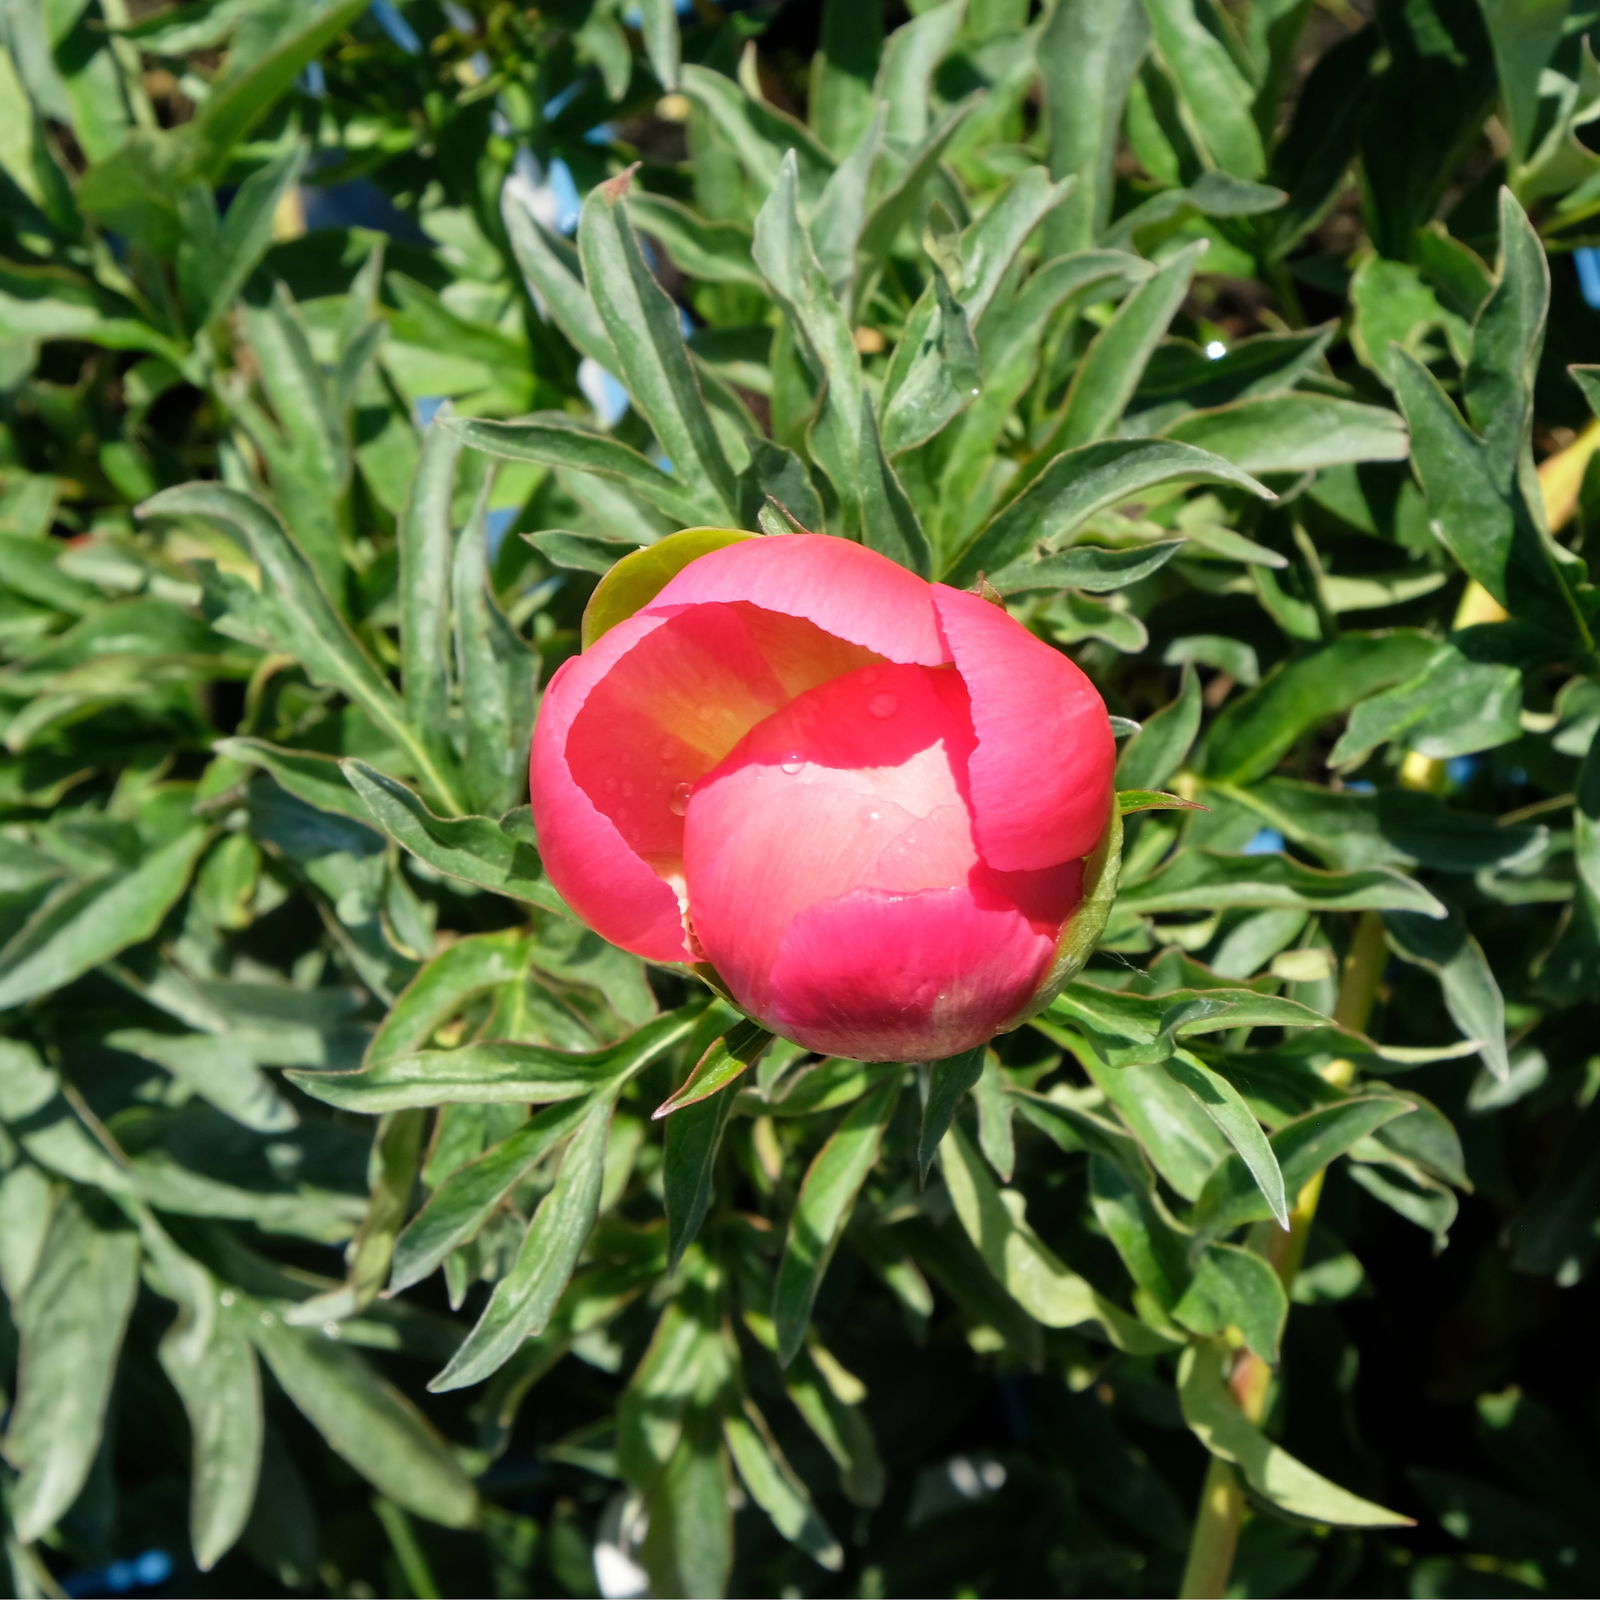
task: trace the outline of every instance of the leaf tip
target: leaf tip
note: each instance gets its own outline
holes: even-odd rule
[[[612,178],[604,181],[599,186],[599,192],[609,206],[614,206],[625,197],[631,188],[634,176],[642,163],[635,161]]]

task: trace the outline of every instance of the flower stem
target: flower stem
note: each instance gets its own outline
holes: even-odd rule
[[[1208,1465],[1179,1594],[1185,1600],[1225,1596],[1237,1547],[1246,1500],[1232,1465],[1214,1456]],[[1369,910],[1361,915],[1345,960],[1333,1020],[1359,1033],[1367,1029],[1385,962],[1382,917]],[[1595,421],[1567,447],[1540,463],[1539,480],[1549,530],[1558,532],[1575,513],[1579,486],[1591,457],[1600,452],[1600,421]],[[1326,1175],[1319,1171],[1298,1194],[1287,1231],[1264,1226],[1252,1242],[1273,1267],[1286,1290],[1290,1289],[1302,1260]],[[1230,1377],[1230,1388],[1243,1413],[1253,1422],[1261,1422],[1271,1391],[1272,1368],[1251,1352],[1241,1350]],[[1505,619],[1505,610],[1475,579],[1466,585],[1453,625],[1455,629]],[[1412,751],[1405,756],[1398,775],[1402,788],[1434,793],[1444,784],[1444,762]],[[1340,1058],[1329,1063],[1321,1075],[1336,1087],[1348,1087],[1354,1076],[1354,1063]]]
[[[1228,1463],[1214,1456],[1209,1463],[1179,1595],[1189,1600],[1225,1595],[1246,1502],[1236,1472]],[[1370,1019],[1384,963],[1384,933],[1380,914],[1369,910],[1361,916],[1344,963],[1339,992],[1333,1011],[1334,1020],[1353,1030],[1362,1032]],[[1322,1190],[1323,1174],[1318,1172],[1297,1195],[1287,1231],[1271,1226],[1257,1246],[1288,1290],[1301,1263]],[[1254,1423],[1263,1419],[1271,1389],[1272,1368],[1252,1351],[1240,1351],[1230,1378],[1230,1387],[1243,1413]],[[1338,1058],[1323,1068],[1322,1076],[1337,1087],[1346,1087],[1355,1075],[1353,1062]]]

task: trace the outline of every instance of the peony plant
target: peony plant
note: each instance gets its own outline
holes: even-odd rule
[[[1227,0],[836,0],[790,5],[53,2],[0,6],[0,1505],[8,1583],[21,1596],[157,1587],[222,1594],[1568,1594],[1599,1590],[1582,1309],[1600,1254],[1592,975],[1600,964],[1600,614],[1591,582],[1600,373],[1584,246],[1597,243],[1592,68],[1600,9],[1385,0],[1357,8]]]
[[[1109,911],[1122,831],[1113,798],[1114,740],[1103,699],[1079,669],[986,599],[923,580],[862,545],[808,532],[765,537],[685,531],[621,563],[597,588],[585,619],[585,651],[559,668],[546,691],[533,740],[529,786],[544,865],[567,903],[607,939],[653,962],[688,962],[755,1020],[813,1052],[870,1060],[931,1060],[967,1051],[1041,1010],[1082,965]],[[619,589],[641,599],[632,565],[646,564],[659,589],[627,617],[616,616]]]

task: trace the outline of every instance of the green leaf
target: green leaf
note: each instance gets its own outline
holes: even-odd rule
[[[1285,1124],[1272,1135],[1271,1142],[1288,1193],[1298,1194],[1312,1178],[1360,1140],[1388,1122],[1413,1110],[1411,1103],[1394,1094],[1360,1094],[1311,1111]],[[1195,1207],[1194,1226],[1202,1237],[1210,1239],[1246,1223],[1266,1220],[1271,1213],[1255,1181],[1238,1155],[1229,1155],[1208,1178]]]
[[[1246,179],[1259,178],[1267,163],[1252,109],[1253,89],[1219,35],[1227,26],[1226,18],[1219,18],[1208,0],[1144,0],[1156,56],[1176,85],[1187,115],[1186,124],[1214,165],[1234,176]]]
[[[865,222],[872,175],[881,155],[886,114],[881,104],[826,183],[810,222],[810,234],[827,282],[843,303],[848,303],[855,277],[857,245]],[[746,263],[748,267],[750,240],[745,241]],[[755,275],[758,287],[766,281]]]
[[[1093,1215],[1121,1258],[1135,1284],[1166,1314],[1180,1298],[1190,1273],[1186,1262],[1189,1240],[1158,1199],[1152,1175],[1135,1148],[1125,1160],[1095,1147],[1102,1141],[1092,1133],[1087,1139],[1073,1138],[1089,1149],[1089,1199]],[[1070,1123],[1076,1136],[1085,1125],[1081,1116]],[[1132,1141],[1120,1136],[1131,1147]]]
[[[1199,1196],[1208,1176],[1230,1151],[1219,1129],[1200,1104],[1165,1073],[1157,1062],[1135,1061],[1112,1066],[1091,1047],[1080,1054],[1080,1060],[1163,1178],[1186,1200]],[[1114,1157],[1121,1156],[1126,1167],[1125,1152],[1110,1151]],[[1038,1114],[1043,1108],[1029,1107]]]
[[[1430,758],[1442,760],[1503,745],[1521,737],[1522,675],[1515,667],[1472,660],[1454,645],[1444,644],[1416,676],[1356,704],[1342,735],[1328,757],[1329,767],[1346,768],[1358,765],[1383,743],[1395,742]]]
[[[751,233],[748,225],[724,220],[709,220],[678,201],[656,194],[635,191],[628,196],[628,210],[637,228],[664,244],[675,264],[696,281],[736,283],[758,288],[765,282],[751,261]],[[601,346],[572,340],[590,356],[602,347],[609,352],[609,341],[600,329]],[[549,297],[542,278],[537,282],[541,295]],[[568,319],[562,318],[562,327],[568,327]],[[691,338],[691,350],[698,348]]]
[[[466,753],[461,767],[471,810],[500,815],[525,798],[527,791],[527,746],[533,721],[538,659],[512,627],[490,590],[486,524],[487,483],[456,543],[451,588],[456,663],[460,686]]]
[[[1227,1080],[1187,1052],[1177,1051],[1161,1064],[1163,1071],[1196,1099],[1227,1140],[1255,1182],[1273,1218],[1286,1230],[1289,1225],[1289,1197],[1270,1142],[1242,1097]]]
[[[1237,1327],[1248,1349],[1268,1365],[1276,1363],[1288,1309],[1288,1297],[1277,1275],[1263,1257],[1237,1246],[1213,1242],[1198,1256],[1192,1280],[1172,1310],[1175,1319],[1200,1335],[1215,1336]]]
[[[783,159],[793,156],[801,196],[809,203],[816,199],[834,168],[833,159],[804,124],[749,95],[731,78],[693,62],[685,64],[681,72],[682,89],[703,111],[751,177],[758,193],[770,193],[779,182]]]
[[[925,1183],[940,1145],[950,1126],[962,1096],[974,1087],[983,1073],[986,1047],[980,1046],[966,1052],[931,1062],[928,1067],[917,1153],[919,1182]]]
[[[400,613],[400,656],[405,713],[442,762],[446,758],[450,695],[450,581],[453,525],[452,501],[462,440],[437,418],[427,429],[397,529]]]
[[[922,9],[890,34],[884,45],[876,87],[876,97],[886,113],[885,132],[891,146],[901,150],[913,149],[926,133],[935,104],[932,88],[932,77],[959,34],[963,22],[964,0],[946,0]]]
[[[1419,883],[1392,870],[1377,868],[1348,872],[1323,872],[1279,855],[1223,855],[1190,848],[1148,877],[1120,889],[1117,904],[1122,911],[1141,915],[1202,910],[1302,907],[1323,910],[1373,909],[1420,912],[1432,918],[1445,915],[1441,903]]]
[[[1047,1016],[1080,1023],[1109,1038],[1149,1044],[1168,1036],[1174,1038],[1246,1027],[1322,1027],[1328,1020],[1315,1009],[1290,998],[1225,985],[1203,989],[1177,989],[1155,994],[1115,990],[1080,981],[1069,987],[1052,1005]]]
[[[502,1366],[527,1338],[541,1333],[548,1324],[598,1216],[606,1148],[614,1104],[614,1097],[603,1093],[593,1098],[564,1154],[553,1186],[541,1201],[510,1270],[499,1281],[484,1312],[453,1358],[428,1386],[436,1393],[480,1382]]]
[[[1393,1527],[1413,1525],[1411,1520],[1353,1495],[1312,1471],[1271,1441],[1238,1408],[1224,1378],[1225,1351],[1212,1345],[1195,1345],[1184,1352],[1179,1365],[1178,1393],[1185,1420],[1210,1453],[1235,1465],[1252,1489],[1270,1504],[1306,1521],[1353,1527]]]
[[[690,1102],[666,1122],[662,1168],[662,1187],[668,1230],[670,1265],[675,1267],[700,1230],[712,1200],[716,1157],[736,1098],[730,1094],[719,1094]]]
[[[1431,374],[1403,350],[1394,352],[1390,373],[1412,437],[1412,462],[1428,503],[1430,527],[1461,567],[1517,618],[1593,649],[1590,631],[1558,571],[1551,541],[1530,506],[1525,457],[1520,448],[1507,460],[1466,427],[1455,407]]]
[[[917,220],[923,213],[927,190],[958,130],[977,105],[976,94],[945,110],[938,121],[912,152],[870,212],[860,235],[858,249],[861,259],[877,268],[892,254],[903,228]],[[856,289],[855,302],[860,305],[864,291],[876,281],[877,271],[866,274]]]
[[[773,1041],[773,1035],[758,1024],[746,1019],[737,1023],[709,1046],[680,1087],[654,1111],[653,1118],[660,1119],[723,1091],[752,1065]]]
[[[425,1519],[449,1527],[467,1527],[475,1521],[479,1508],[475,1489],[450,1447],[409,1400],[379,1376],[359,1353],[318,1330],[291,1328],[266,1310],[244,1322],[250,1337],[288,1398],[318,1432],[324,1443],[385,1496]]]
[[[809,436],[815,461],[828,476],[843,506],[844,531],[926,576],[931,555],[908,501],[885,460],[872,408],[863,389],[860,362],[846,309],[834,297],[797,210],[797,167],[793,150],[785,155],[771,193],[755,221],[754,258],[801,338],[805,357],[822,394]]]
[[[195,327],[204,328],[234,302],[272,242],[273,219],[281,202],[299,180],[304,160],[304,147],[298,144],[291,145],[283,154],[245,179],[228,205],[227,212],[207,249],[197,248],[199,242],[188,231],[180,241],[177,262],[180,289]],[[208,195],[203,204],[212,205]]]
[[[642,32],[647,56],[662,88],[668,92],[677,88],[681,58],[681,44],[678,19],[672,0],[644,0],[640,7]]]
[[[808,120],[823,145],[836,152],[849,151],[873,116],[873,87],[883,40],[882,0],[824,0],[818,49],[812,60]]]
[[[1040,39],[1039,52],[1049,139],[1049,171],[1059,179],[1075,174],[1078,184],[1051,219],[1046,236],[1050,253],[1085,249],[1099,237],[1110,219],[1113,194],[1113,169],[1128,92],[1147,49],[1150,27],[1140,0],[1089,0],[1085,3],[1056,5]]]
[[[1023,560],[1035,546],[1063,542],[1092,516],[1148,489],[1173,482],[1198,481],[1232,484],[1270,500],[1271,492],[1217,456],[1181,444],[1154,440],[1105,440],[1065,452],[1049,464],[1034,481],[997,513],[953,560],[944,580],[954,586],[970,585],[986,570],[1002,571]]]
[[[566,469],[620,484],[645,504],[658,510],[680,526],[696,526],[704,520],[704,500],[629,446],[563,412],[541,412],[514,422],[492,422],[469,418],[446,418],[445,425],[472,447],[499,458]]]
[[[1112,592],[1139,582],[1155,573],[1184,547],[1182,539],[1112,550],[1093,546],[1079,546],[1029,562],[1016,563],[988,576],[989,583],[1002,595],[1048,589],[1071,589],[1094,593]]]
[[[1213,409],[1192,412],[1163,429],[1163,436],[1213,453],[1246,473],[1303,472],[1343,463],[1405,460],[1410,443],[1399,417],[1387,409],[1322,395],[1293,392],[1245,399]]]
[[[1600,745],[1592,745],[1580,767],[1575,789],[1573,816],[1573,850],[1579,876],[1595,906],[1600,909]]]
[[[696,527],[681,531],[621,556],[597,584],[586,606],[582,622],[582,645],[589,649],[612,628],[652,602],[659,593],[678,573],[702,555],[757,536],[749,532],[726,528]]]
[[[1412,676],[1434,655],[1437,643],[1416,632],[1403,631],[1386,634],[1348,634],[1313,654],[1278,668],[1252,692],[1231,704],[1214,722],[1205,743],[1203,769],[1210,780],[1244,785],[1266,776],[1302,737],[1367,696]]]
[[[731,1476],[715,1414],[696,1410],[687,1420],[676,1448],[645,1499],[647,1522],[642,1554],[652,1594],[705,1597],[714,1600],[726,1593],[733,1556]]]
[[[172,1034],[125,1027],[104,1034],[105,1046],[160,1064],[177,1079],[243,1126],[268,1134],[296,1126],[299,1119],[294,1108],[259,1067],[239,1046],[238,1039],[201,1033]]]
[[[1201,702],[1198,674],[1185,665],[1177,699],[1145,720],[1139,731],[1119,749],[1115,779],[1119,787],[1119,803],[1124,812],[1144,807],[1131,807],[1122,800],[1122,793],[1138,793],[1161,789],[1184,764],[1200,726]]]
[[[805,1484],[783,1454],[761,1414],[748,1399],[740,1410],[726,1413],[723,1420],[724,1437],[740,1478],[754,1501],[767,1514],[780,1534],[828,1571],[839,1571],[843,1564],[843,1551],[818,1513]]]
[[[896,1067],[879,1068],[880,1081],[853,1107],[807,1169],[791,1218],[776,1284],[773,1316],[777,1329],[779,1359],[784,1365],[793,1359],[804,1340],[816,1294],[866,1176],[876,1162],[882,1139],[901,1089],[901,1070]]]
[[[218,484],[191,483],[159,493],[138,509],[141,517],[198,516],[220,526],[239,542],[261,569],[264,594],[284,631],[283,644],[293,650],[313,680],[341,690],[414,759],[416,769],[442,801],[458,812],[464,808],[406,718],[398,696],[332,604],[306,556],[273,512],[250,496]]]
[[[1272,185],[1245,180],[1215,170],[1203,172],[1188,187],[1162,189],[1120,217],[1103,235],[1104,244],[1127,247],[1147,228],[1154,237],[1159,237],[1158,226],[1189,211],[1210,218],[1254,217],[1277,210],[1286,200],[1283,190]]]
[[[398,1293],[432,1274],[456,1248],[473,1238],[527,1174],[554,1146],[577,1129],[587,1111],[584,1101],[576,1099],[548,1107],[482,1155],[455,1170],[440,1184],[425,1206],[396,1239],[388,1292]]]
[[[1532,420],[1534,379],[1543,341],[1550,296],[1550,271],[1542,240],[1511,192],[1501,189],[1498,199],[1500,258],[1496,282],[1475,323],[1463,389],[1467,418],[1483,439],[1494,462],[1516,466],[1527,447]]]
[[[438,817],[406,785],[358,760],[349,757],[340,763],[346,778],[381,829],[428,866],[452,878],[564,914],[566,909],[542,873],[536,851],[515,825],[516,812],[502,822],[477,816]]]
[[[404,1221],[419,1174],[427,1118],[419,1107],[388,1113],[380,1119],[369,1161],[369,1195],[361,1224],[346,1250],[347,1272],[344,1282],[285,1311],[285,1322],[300,1325],[337,1323],[363,1312],[379,1294],[388,1279],[397,1236]]]
[[[191,1431],[190,1537],[197,1567],[208,1572],[238,1542],[254,1506],[262,1462],[263,1422],[260,1376],[254,1349],[241,1327],[241,1314],[223,1303],[214,1285],[207,1283],[205,1296],[186,1308],[164,1337],[158,1350],[162,1368],[181,1398]]]
[[[127,948],[151,937],[186,887],[195,863],[211,836],[209,828],[192,827],[155,850],[130,871],[110,873],[62,888],[46,901],[0,951],[0,1010],[5,1010],[70,983]]]
[[[960,1224],[996,1279],[1028,1314],[1047,1327],[1095,1326],[1113,1345],[1134,1353],[1151,1354],[1171,1347],[1169,1341],[1115,1306],[1052,1254],[1027,1224],[1007,1204],[988,1169],[958,1123],[939,1147],[941,1170]]]
[[[897,345],[884,381],[883,450],[892,457],[922,443],[940,431],[979,391],[980,363],[967,308],[956,297],[942,270],[935,264],[929,283]]]
[[[623,204],[627,175],[601,185],[584,202],[577,239],[586,286],[610,335],[619,374],[672,464],[673,474],[707,510],[694,521],[730,520],[738,513],[733,473],[719,441],[690,362],[675,307],[647,266]]]
[[[354,1072],[298,1071],[289,1074],[299,1087],[316,1098],[343,1109],[374,1113],[445,1103],[486,1103],[549,1102],[579,1098],[637,1071],[689,1036],[698,1018],[692,1013],[663,1016],[639,1029],[626,1043],[607,1050],[577,1053],[557,1051],[542,1046],[490,1040],[447,1050],[421,1050],[370,1062]]]
[[[1441,921],[1402,912],[1388,912],[1383,920],[1389,946],[1404,960],[1428,969],[1438,980],[1449,1015],[1466,1039],[1472,1040],[1493,1076],[1502,1083],[1510,1081],[1511,1069],[1507,1048],[1505,1006],[1496,975],[1477,940],[1472,937],[1457,914]]]
[[[0,1118],[29,1159],[45,1170],[82,1185],[115,1195],[131,1193],[135,1186],[126,1165],[114,1159],[85,1126],[76,1107],[69,1103],[59,1075],[44,1063],[33,1049],[22,1042],[0,1038]]]
[[[184,136],[193,145],[201,172],[214,183],[220,178],[234,149],[292,87],[300,72],[365,11],[367,0],[334,0],[307,16],[303,23],[237,72],[228,74],[204,101],[193,121],[184,128]]]
[[[260,768],[274,779],[283,790],[310,807],[371,827],[371,816],[349,784],[336,759],[311,751],[286,749],[257,738],[238,736],[218,740],[211,746],[216,755]]]
[[[22,1345],[16,1390],[5,1440],[5,1454],[19,1474],[8,1494],[10,1523],[16,1537],[26,1544],[48,1533],[77,1498],[100,1447],[103,1424],[125,1330],[137,1290],[140,1251],[136,1234],[121,1226],[101,1224],[82,1201],[69,1194],[56,1208],[38,1265],[13,1313]]]
[[[1207,243],[1199,240],[1162,264],[1153,275],[1136,286],[1086,351],[1074,375],[1062,416],[1038,455],[1041,460],[1103,438],[1113,432],[1135,390],[1151,356],[1184,299]]]
[[[1014,1176],[1016,1161],[1014,1125],[1014,1100],[1010,1084],[993,1055],[985,1057],[983,1070],[972,1092],[978,1116],[979,1145],[987,1161],[1003,1183],[1009,1184]]]
[[[533,215],[525,187],[514,177],[501,190],[501,213],[514,256],[534,301],[580,353],[610,371],[617,357],[594,302],[585,289],[576,253],[569,244],[548,232]]]

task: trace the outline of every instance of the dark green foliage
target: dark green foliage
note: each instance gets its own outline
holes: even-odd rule
[[[1587,1594],[1599,1583],[1595,1258],[1600,1239],[1600,693],[1590,429],[1600,338],[1569,253],[1600,231],[1593,4],[957,0],[752,7],[474,4],[326,2],[49,0],[0,8],[0,1518],[15,1593],[97,1592],[109,1561],[166,1551],[173,1593],[591,1594],[633,1574],[665,1594],[1166,1594],[1179,1587],[1208,1452],[1248,1487],[1234,1594]],[[929,577],[989,588],[1092,675],[1122,725],[1123,885],[1099,955],[1036,1022],[971,1055],[918,1066],[818,1060],[746,1023],[688,974],[647,970],[575,924],[541,872],[523,768],[539,685],[574,649],[593,582],[621,555],[690,525],[856,537]],[[574,178],[573,240],[545,214],[530,156]],[[1277,1226],[1326,1175],[1310,1235]],[[1272,1404],[1249,1417],[1236,1395],[1272,1367]]]

